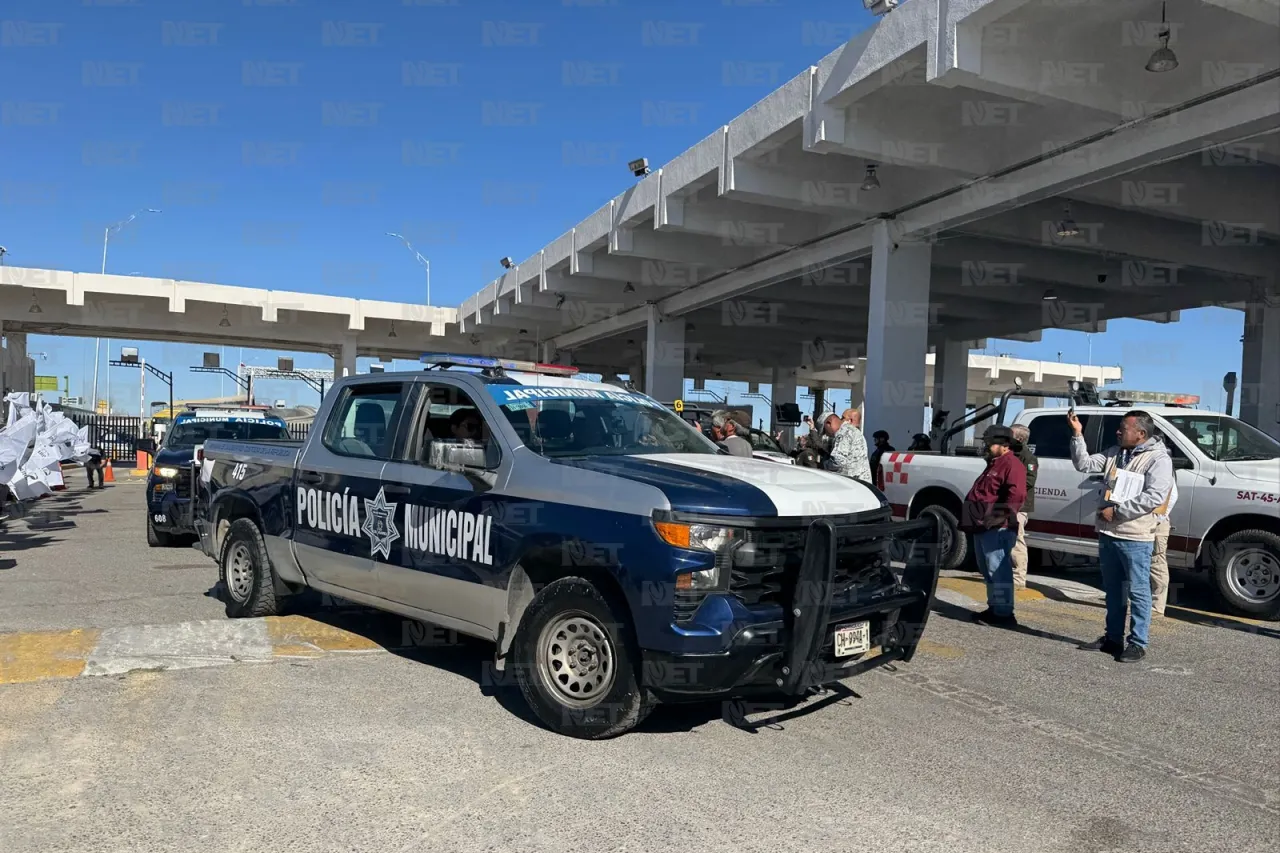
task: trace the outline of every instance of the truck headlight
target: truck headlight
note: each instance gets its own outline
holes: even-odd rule
[[[722,576],[721,567],[723,558],[735,543],[733,529],[701,524],[687,524],[672,522],[655,522],[655,526],[664,541],[676,547],[709,552],[717,555],[715,565],[709,569],[681,573],[676,576],[675,589],[679,592],[712,590],[720,588]]]
[[[676,547],[720,553],[726,550],[733,543],[733,529],[700,524],[687,524],[672,522],[655,522],[655,526],[661,538],[667,543]]]
[[[155,476],[166,479],[172,479],[177,477],[180,472],[178,468],[172,467],[165,467],[157,466],[153,468],[152,472]]]

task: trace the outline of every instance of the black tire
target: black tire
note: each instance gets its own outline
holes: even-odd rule
[[[1227,608],[1236,614],[1255,617],[1274,618],[1280,615],[1280,535],[1260,529],[1248,529],[1231,534],[1207,548],[1209,568],[1213,575],[1218,594]]]
[[[151,547],[173,547],[175,544],[175,537],[171,534],[156,530],[152,517],[148,514],[146,523],[147,537],[147,544]]]
[[[964,565],[970,556],[970,544],[968,535],[959,530],[959,522],[956,516],[944,506],[939,504],[932,504],[921,508],[913,517],[919,517],[928,513],[934,514],[941,521],[941,534],[943,542],[950,541],[950,546],[945,549],[940,565],[941,570],[955,570]]]
[[[223,541],[219,562],[219,576],[228,618],[275,616],[280,610],[275,588],[275,577],[260,530],[251,519],[238,519],[232,523]]]
[[[555,580],[537,593],[524,614],[512,645],[512,664],[524,698],[539,719],[551,730],[568,736],[585,739],[601,739],[621,735],[641,722],[657,703],[655,697],[639,683],[640,657],[631,632],[615,609],[591,582],[578,576]],[[555,665],[563,662],[547,655],[539,659],[539,645],[555,648],[553,632],[558,623],[574,621],[584,618],[580,636],[571,637],[569,641],[608,651],[591,655],[596,667],[585,678]],[[584,683],[601,691],[596,696],[567,697],[572,685]],[[603,672],[605,661],[611,662],[611,674]],[[605,679],[603,684],[592,683],[595,678]]]

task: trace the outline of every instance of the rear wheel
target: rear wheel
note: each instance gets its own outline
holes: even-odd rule
[[[148,514],[146,523],[147,537],[147,542],[150,547],[173,547],[176,543],[175,537],[171,534],[156,529],[154,522],[150,514]]]
[[[585,739],[600,739],[619,735],[635,727],[652,709],[656,701],[639,683],[639,653],[623,621],[598,589],[587,579],[573,577],[556,580],[539,591],[526,610],[513,643],[513,657],[517,680],[528,704],[543,723],[558,733]]]
[[[1231,534],[1220,541],[1211,550],[1213,557],[1212,568],[1219,594],[1230,609],[1243,615],[1269,617],[1280,615],[1280,536],[1265,530],[1251,529]]]
[[[227,615],[232,618],[268,616],[279,613],[279,604],[275,590],[275,578],[260,531],[252,520],[238,519],[232,523],[223,542],[219,563]]]
[[[918,517],[931,514],[940,520],[940,540],[939,544],[942,555],[939,566],[943,570],[954,570],[964,565],[969,556],[969,537],[959,529],[959,522],[956,516],[947,508],[939,504],[924,506],[914,516]]]

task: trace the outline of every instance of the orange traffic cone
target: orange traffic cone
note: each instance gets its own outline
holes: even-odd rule
[[[103,483],[111,483],[115,481],[112,465],[110,458],[106,458],[105,465],[103,472]]]

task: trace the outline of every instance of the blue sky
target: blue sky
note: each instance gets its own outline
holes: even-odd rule
[[[93,271],[101,266],[102,228],[148,206],[164,212],[141,217],[112,239],[107,271],[406,301],[425,299],[422,269],[386,231],[404,232],[432,262],[432,302],[453,306],[496,275],[500,256],[526,257],[631,183],[625,162],[644,155],[656,166],[681,152],[866,26],[871,19],[855,0],[687,0],[683,2],[583,0],[367,0],[358,3],[311,0],[6,0],[0,66],[5,117],[0,134],[0,238],[11,265]],[[1092,361],[1125,366],[1127,387],[1199,393],[1216,406],[1223,372],[1240,369],[1240,314],[1205,308],[1168,327],[1127,320],[1092,338]],[[72,394],[88,393],[92,342],[38,336],[29,342],[40,374],[70,375]],[[218,379],[186,373],[204,347],[141,343],[142,355],[176,373],[179,397],[220,393]],[[1083,334],[1049,332],[1041,345],[993,341],[989,351],[1086,362],[1089,342]],[[137,411],[138,375],[115,372],[112,401],[126,411]],[[293,383],[263,383],[259,397],[314,403],[315,392]],[[273,364],[276,353],[245,351],[247,363]],[[327,357],[299,356],[299,366],[331,367]]]

